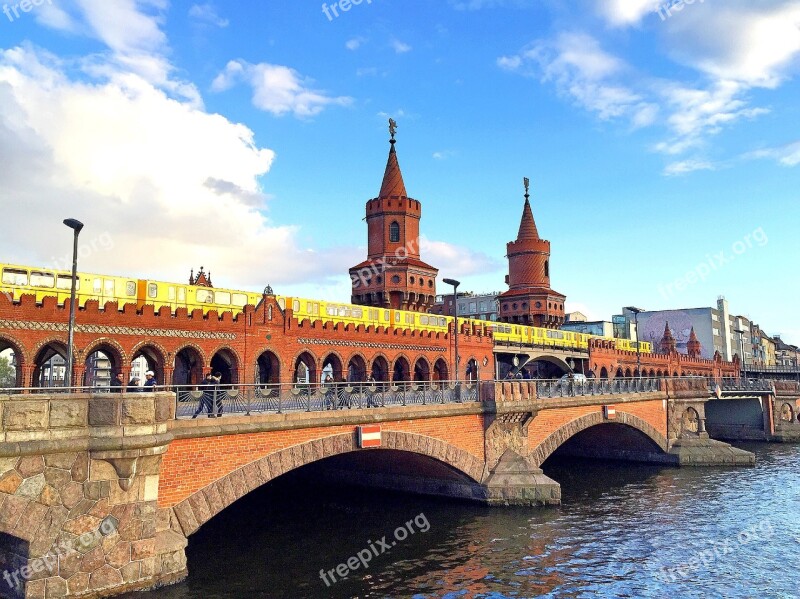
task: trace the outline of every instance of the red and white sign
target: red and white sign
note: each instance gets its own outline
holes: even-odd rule
[[[616,419],[616,413],[615,406],[605,405],[607,406],[603,406],[603,410],[604,418],[608,420],[612,420]]]
[[[360,448],[364,448],[381,447],[381,426],[379,425],[358,426],[358,440]]]

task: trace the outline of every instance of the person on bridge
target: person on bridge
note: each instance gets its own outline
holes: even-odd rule
[[[214,399],[214,387],[216,382],[210,371],[201,383],[201,388],[202,392],[197,409],[191,418],[195,419],[206,408],[208,418],[214,417],[213,411]]]
[[[110,393],[122,393],[124,385],[123,380],[123,376],[121,372],[120,372],[115,375],[114,379],[111,380],[110,385]]]
[[[127,392],[140,392],[141,388],[139,385],[140,378],[136,376],[133,376],[128,383]]]
[[[222,377],[221,372],[215,371],[212,376],[214,383],[215,412],[216,417],[221,417],[223,412],[223,401],[225,397],[225,392],[220,389],[220,385]]]
[[[155,388],[157,384],[157,380],[156,379],[153,371],[147,371],[145,374],[146,380],[143,386],[145,392],[151,392],[155,391]]]

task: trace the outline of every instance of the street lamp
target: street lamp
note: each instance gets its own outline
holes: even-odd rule
[[[78,238],[80,232],[84,226],[80,221],[71,218],[63,220],[63,224],[74,230],[72,273],[71,283],[70,306],[68,334],[67,362],[65,376],[65,387],[70,388],[72,384],[73,356],[74,336],[75,310],[77,268]]]
[[[445,284],[453,286],[453,300],[454,304],[455,328],[455,381],[457,385],[459,381],[459,362],[458,341],[459,337],[458,320],[458,312],[457,289],[460,284],[460,282],[456,280],[448,278],[442,279]]]
[[[745,366],[746,364],[745,360],[744,345],[744,329],[735,329],[734,332],[739,333],[740,339],[740,345],[742,354],[741,357],[741,363],[740,367],[744,376],[745,383],[747,383],[748,379],[746,370]]]
[[[637,355],[637,369],[638,377],[641,378],[641,359],[640,344],[638,328],[638,314],[645,310],[636,307],[630,306],[624,309],[633,313],[635,318],[636,341]]]

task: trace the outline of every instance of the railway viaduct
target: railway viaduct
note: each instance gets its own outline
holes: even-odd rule
[[[439,400],[415,404],[327,411],[311,410],[234,415],[212,420],[177,419],[174,393],[72,394],[31,393],[0,396],[0,577],[0,595],[12,597],[100,597],[177,581],[186,575],[185,548],[192,534],[237,499],[287,473],[306,469],[363,485],[473,500],[489,506],[559,504],[560,486],[542,472],[548,458],[555,453],[652,462],[675,465],[752,465],[755,456],[708,437],[706,422],[710,405],[749,398],[762,404],[765,439],[800,440],[800,422],[786,417],[786,405],[794,417],[800,407],[800,386],[793,383],[751,385],[749,389],[732,384],[712,395],[704,378],[676,378],[636,383],[595,381],[588,390],[542,382],[479,382],[471,399]]]

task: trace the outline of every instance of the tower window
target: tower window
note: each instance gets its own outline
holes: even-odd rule
[[[546,260],[544,264],[544,266],[545,276],[547,277],[551,276],[549,274],[549,260]]]
[[[400,242],[400,226],[398,222],[395,221],[390,224],[390,242],[395,243]]]

